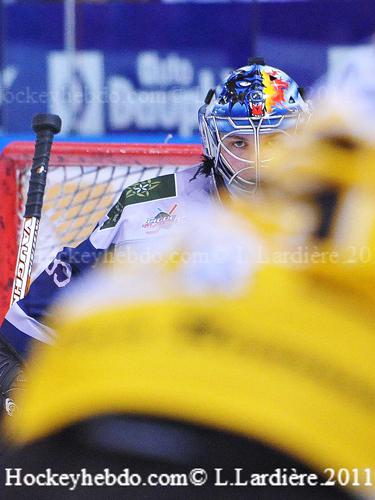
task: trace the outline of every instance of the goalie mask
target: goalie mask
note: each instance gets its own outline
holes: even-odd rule
[[[301,122],[309,116],[309,109],[296,82],[281,70],[265,65],[262,59],[254,59],[249,65],[232,72],[216,90],[211,89],[208,93],[204,104],[199,111],[199,125],[206,156],[214,161],[214,169],[223,179],[229,191],[235,194],[253,193],[259,184],[260,168],[267,165],[271,159],[262,154],[263,147],[271,142],[277,134],[292,134]]]

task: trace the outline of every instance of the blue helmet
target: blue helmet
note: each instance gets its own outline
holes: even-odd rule
[[[265,166],[270,159],[261,158],[261,146],[277,133],[291,134],[309,115],[309,105],[303,100],[302,89],[286,73],[276,68],[265,65],[262,59],[254,59],[249,64],[234,71],[215,90],[211,89],[208,93],[204,104],[199,111],[199,125],[206,156],[214,161],[214,169],[223,179],[229,190],[238,194],[255,191],[259,183],[260,167]]]

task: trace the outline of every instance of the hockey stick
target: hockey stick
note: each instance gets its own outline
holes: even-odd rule
[[[54,135],[60,132],[61,128],[61,120],[59,116],[51,114],[38,114],[33,117],[32,127],[36,135],[36,139],[30,179],[20,240],[15,271],[15,276],[11,298],[11,305],[24,297],[28,290],[31,274],[41,215],[51,149]]]

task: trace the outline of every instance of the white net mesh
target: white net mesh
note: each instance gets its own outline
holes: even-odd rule
[[[47,183],[32,275],[33,279],[43,270],[63,246],[75,246],[89,236],[96,224],[116,201],[126,187],[136,182],[163,174],[174,172],[178,169],[170,165],[157,167],[116,165],[100,166],[50,166],[47,178]],[[28,187],[29,169],[28,174],[20,173],[21,218],[23,213],[22,200],[25,200]]]

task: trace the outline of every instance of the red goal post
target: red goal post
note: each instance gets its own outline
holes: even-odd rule
[[[39,273],[48,263],[50,258],[63,246],[70,246],[78,243],[88,236],[96,223],[106,212],[127,185],[184,167],[191,166],[201,161],[202,149],[200,145],[184,144],[130,144],[57,142],[53,145],[35,261],[33,276]],[[0,322],[8,309],[13,280],[18,244],[18,234],[21,224],[24,202],[28,184],[28,178],[34,150],[34,142],[30,141],[12,143],[5,147],[0,157]]]

